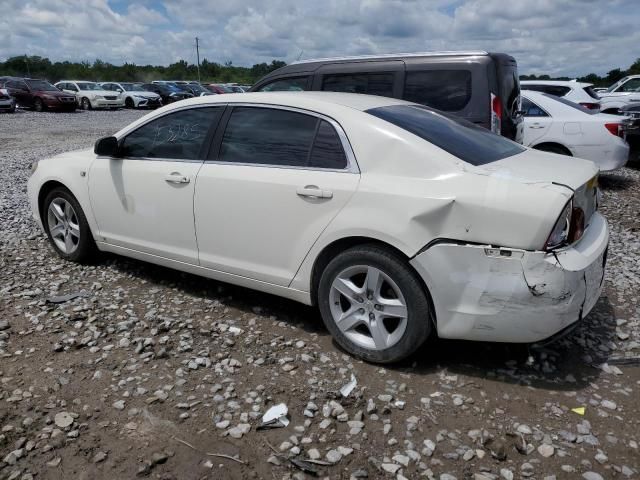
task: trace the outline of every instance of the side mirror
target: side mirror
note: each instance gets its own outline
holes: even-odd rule
[[[117,138],[113,136],[109,136],[107,137],[103,137],[96,141],[94,148],[94,153],[99,156],[117,157],[119,153],[119,147]]]
[[[120,88],[116,88],[116,92],[121,93],[124,91]]]

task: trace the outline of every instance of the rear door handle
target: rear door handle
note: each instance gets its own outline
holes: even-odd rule
[[[188,184],[190,181],[189,177],[185,176],[178,172],[173,172],[165,176],[165,181],[169,183],[178,184]]]
[[[307,186],[297,188],[296,192],[298,196],[307,198],[326,199],[330,199],[333,197],[333,193],[328,190],[321,190],[318,186],[314,185],[305,185]]]
[[[539,129],[546,128],[544,127],[546,126],[537,124],[533,124],[528,126],[530,127],[528,128],[535,129]]]

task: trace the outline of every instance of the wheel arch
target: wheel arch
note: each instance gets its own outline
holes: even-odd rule
[[[41,185],[38,194],[37,202],[38,208],[38,215],[41,220],[43,225],[45,224],[43,204],[46,197],[50,192],[56,188],[62,187],[70,192],[76,199],[78,198],[68,186],[56,180],[48,180]]]
[[[314,307],[318,305],[317,295],[321,274],[334,256],[343,251],[356,246],[371,245],[378,246],[391,252],[404,260],[409,269],[414,272],[422,287],[427,296],[430,310],[429,314],[430,320],[437,332],[436,323],[436,319],[435,306],[429,289],[422,277],[409,261],[411,259],[406,254],[396,247],[387,242],[374,238],[363,236],[348,236],[333,241],[325,246],[316,257],[312,267],[310,279],[310,293],[311,303]]]
[[[531,147],[531,148],[539,150],[543,150],[545,149],[540,147],[554,147],[559,149],[563,151],[565,155],[572,156],[574,156],[572,151],[569,148],[562,144],[558,142],[554,141],[546,141],[537,144]]]

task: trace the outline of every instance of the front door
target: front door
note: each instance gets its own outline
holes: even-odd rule
[[[224,134],[218,134],[219,151],[213,153],[212,161],[204,164],[198,176],[194,202],[196,228],[201,266],[277,285],[288,286],[309,250],[322,232],[355,192],[359,181],[359,174],[352,154],[338,134],[340,127],[331,120],[293,110],[252,106],[233,107]]]
[[[141,126],[120,139],[121,158],[98,157],[93,163],[89,175],[89,188],[92,206],[99,230],[99,240],[109,244],[192,264],[197,264],[197,248],[193,215],[193,201],[196,178],[209,144],[210,134],[225,107],[221,106],[185,109],[165,115]]]
[[[542,108],[527,98],[522,98],[522,110],[524,113],[524,126],[523,145],[528,146],[535,145],[545,134],[547,132],[553,121],[552,117]]]

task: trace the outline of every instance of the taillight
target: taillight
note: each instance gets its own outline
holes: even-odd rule
[[[588,109],[593,110],[599,110],[600,108],[600,104],[596,103],[586,102],[580,102],[580,105]]]
[[[560,247],[567,243],[571,226],[571,221],[573,209],[573,199],[571,199],[565,206],[557,220],[544,246],[545,251]]]
[[[624,137],[624,132],[622,126],[622,124],[618,123],[605,123],[604,125],[607,130],[612,134],[616,136],[618,136],[622,138]]]
[[[502,103],[500,98],[492,93],[491,96],[491,131],[500,135],[501,131],[502,109]]]
[[[584,232],[585,224],[585,216],[584,212],[581,208],[577,207],[573,207],[572,210],[569,233],[568,238],[568,243],[571,244],[575,242],[581,238]]]

